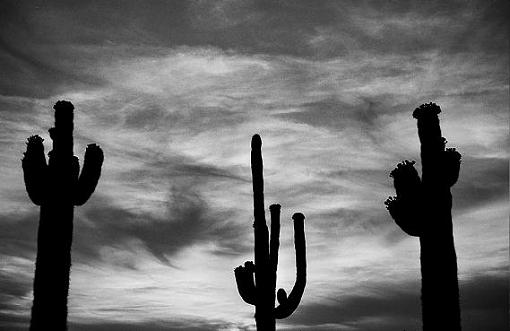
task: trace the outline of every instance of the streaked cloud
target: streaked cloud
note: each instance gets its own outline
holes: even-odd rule
[[[25,138],[38,133],[45,139],[47,152],[52,148],[47,129],[53,125],[51,106],[57,99],[70,99],[75,105],[75,153],[82,159],[86,143],[99,142],[106,154],[101,180],[95,194],[83,208],[76,208],[69,318],[71,330],[253,330],[253,309],[238,298],[232,268],[252,258],[252,205],[249,151],[251,134],[260,133],[263,139],[266,203],[282,203],[282,228],[278,286],[291,288],[295,270],[290,215],[299,211],[306,215],[309,274],[302,305],[291,318],[278,323],[282,330],[386,330],[420,328],[419,242],[401,232],[384,209],[383,200],[394,192],[388,174],[400,159],[419,159],[419,144],[412,109],[427,101],[440,103],[443,135],[463,154],[461,175],[454,189],[454,225],[465,330],[495,329],[507,323],[508,301],[499,294],[508,290],[503,279],[508,276],[508,30],[506,2],[328,1],[313,4],[305,1],[168,1],[96,1],[84,3],[4,1],[0,9],[3,28],[0,33],[0,153],[2,160],[0,203],[0,280],[0,327],[26,329],[31,303],[31,285],[36,248],[37,210],[26,197],[20,164]]]

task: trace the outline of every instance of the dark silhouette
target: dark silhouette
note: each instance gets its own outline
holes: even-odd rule
[[[88,145],[85,154],[85,158],[82,170],[80,175],[78,158],[73,155],[73,105],[67,101],[59,101],[54,105],[55,115],[55,126],[48,131],[53,142],[53,149],[48,153],[49,161],[47,165],[44,153],[43,139],[37,135],[29,137],[27,143],[27,149],[22,160],[25,184],[29,197],[35,204],[40,206],[40,221],[38,230],[37,255],[34,282],[34,299],[33,303],[30,330],[67,330],[67,302],[71,261],[71,249],[73,229],[73,214],[74,206],[83,205],[94,191],[99,179],[103,160],[103,153],[100,147],[94,144]]]
[[[300,213],[293,214],[294,226],[294,239],[296,255],[296,263],[297,275],[295,284],[288,297],[284,289],[279,289],[277,295],[279,304],[275,309],[275,297],[278,257],[280,226],[280,205],[274,204],[270,206],[271,222],[271,230],[270,239],[265,217],[263,187],[263,164],[261,150],[262,141],[259,135],[254,135],[252,139],[251,165],[252,169],[254,200],[254,217],[255,251],[255,264],[251,261],[245,262],[244,266],[240,266],[235,269],[235,275],[239,293],[244,301],[255,306],[255,317],[257,330],[270,331],[275,329],[275,319],[282,319],[291,315],[299,304],[306,284],[306,247],[304,229],[304,215]]]
[[[417,119],[418,133],[421,144],[422,175],[421,180],[414,166],[414,161],[403,161],[389,174],[393,178],[397,196],[388,198],[385,203],[389,212],[397,224],[408,234],[420,238],[421,254],[422,292],[421,296],[423,327],[423,331],[438,330],[461,331],[456,255],[454,245],[451,210],[452,206],[452,198],[450,189],[456,182],[459,175],[461,155],[453,148],[445,148],[446,139],[442,137],[438,117],[441,108],[433,103],[422,105],[413,112],[413,117]]]

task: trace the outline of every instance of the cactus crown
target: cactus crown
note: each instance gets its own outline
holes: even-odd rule
[[[432,102],[428,103],[426,103],[421,105],[413,111],[413,112],[412,116],[417,119],[421,118],[424,116],[430,116],[437,115],[441,112],[441,108],[436,104]]]

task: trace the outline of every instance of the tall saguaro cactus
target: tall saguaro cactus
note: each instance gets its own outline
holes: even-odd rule
[[[67,302],[71,261],[71,249],[73,229],[73,216],[74,206],[83,205],[94,191],[100,176],[103,159],[103,153],[100,147],[94,144],[88,145],[85,154],[85,161],[80,175],[78,158],[73,155],[73,105],[67,101],[59,101],[54,105],[55,115],[55,126],[48,131],[53,142],[53,149],[48,153],[49,161],[47,165],[44,153],[43,139],[37,135],[29,137],[27,141],[27,149],[22,160],[25,184],[29,196],[33,203],[40,206],[40,221],[38,231],[36,264],[34,282],[34,297],[30,330],[67,330]]]
[[[451,210],[452,206],[452,197],[450,189],[456,182],[459,175],[461,155],[454,148],[445,148],[446,140],[442,137],[438,116],[441,110],[439,106],[433,103],[422,105],[413,112],[413,117],[417,119],[418,133],[421,144],[422,175],[421,180],[414,166],[414,161],[403,161],[389,174],[393,178],[397,195],[387,199],[385,203],[389,212],[397,224],[409,235],[419,237],[421,249],[422,295],[422,315],[424,331],[437,330],[461,331],[456,255],[454,245],[453,231]]]
[[[238,290],[243,300],[248,303],[255,306],[255,317],[257,330],[270,331],[275,330],[275,319],[282,319],[291,315],[298,306],[305,289],[306,281],[306,246],[304,228],[304,214],[296,213],[292,216],[294,223],[294,240],[296,255],[296,280],[293,288],[288,296],[284,289],[279,289],[276,295],[279,305],[275,308],[275,296],[277,273],[280,227],[280,205],[274,204],[270,206],[271,222],[271,230],[270,237],[265,218],[263,187],[263,166],[261,150],[262,141],[259,135],[254,135],[252,139],[251,166],[252,167],[254,207],[255,263],[249,261],[235,269],[235,274]]]

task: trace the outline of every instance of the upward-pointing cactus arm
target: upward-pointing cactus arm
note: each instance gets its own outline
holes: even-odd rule
[[[298,306],[303,295],[306,284],[306,243],[304,229],[304,215],[300,213],[296,213],[292,217],[294,221],[294,240],[296,256],[296,280],[293,288],[288,297],[284,289],[279,289],[277,295],[279,305],[275,308],[274,313],[275,318],[280,319],[286,318],[292,314]]]
[[[450,187],[454,185],[457,181],[459,176],[461,160],[461,154],[454,148],[447,148],[443,153],[444,172],[443,174],[445,178],[445,183]]]
[[[41,205],[44,199],[46,186],[45,183],[47,179],[47,165],[44,150],[43,140],[39,135],[35,135],[28,138],[26,143],[27,145],[27,149],[22,160],[22,165],[24,176],[24,180],[27,192],[32,202],[37,205]]]
[[[271,286],[271,293],[275,293],[276,288],[276,284],[278,261],[278,254],[280,242],[279,240],[280,232],[280,216],[281,206],[278,204],[273,204],[268,208],[270,209],[271,219],[270,245],[270,258],[271,278],[270,282]]]
[[[390,174],[394,181],[394,185],[397,195],[394,197],[389,197],[385,202],[386,207],[398,226],[402,228],[403,231],[412,236],[420,236],[423,223],[420,203],[421,197],[421,180],[414,166],[415,162],[406,160],[397,165],[397,166]]]
[[[74,203],[75,205],[80,206],[84,204],[89,199],[96,187],[100,177],[102,164],[104,159],[103,152],[99,146],[95,144],[88,144],[85,154],[83,168],[79,177],[78,181]]]

